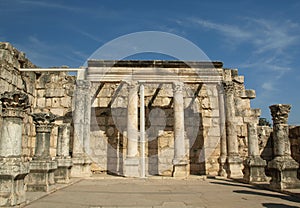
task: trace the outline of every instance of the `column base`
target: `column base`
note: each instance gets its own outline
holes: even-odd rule
[[[174,159],[173,162],[173,168],[172,177],[177,178],[185,178],[189,176],[189,161],[187,160],[182,160]]]
[[[218,176],[225,177],[227,177],[227,167],[226,160],[226,156],[220,156],[218,160],[219,163],[219,167]]]
[[[47,161],[39,160],[41,161],[35,160],[34,160],[30,162],[30,172],[28,175],[27,191],[36,192],[48,192],[55,188],[54,172],[57,168],[57,162],[55,161]]]
[[[92,176],[91,168],[90,166],[92,162],[91,161],[88,157],[84,156],[79,157],[75,156],[76,157],[72,158],[73,165],[71,169],[71,177],[88,177]]]
[[[26,198],[24,186],[24,180],[25,176],[29,173],[29,164],[28,162],[24,162],[19,158],[1,158],[0,161],[0,207],[7,207],[18,206],[23,204],[26,202]]]
[[[246,183],[259,182],[265,182],[269,181],[268,177],[265,174],[266,161],[264,160],[259,156],[250,156],[252,157],[248,157],[244,162],[244,181],[248,182]]]
[[[124,162],[124,176],[127,177],[140,177],[139,164],[140,162],[138,158],[126,158]]]
[[[268,167],[270,169],[271,175],[272,178],[270,182],[270,186],[272,189],[279,190],[296,188],[300,188],[300,181],[297,177],[297,172],[299,165],[291,156],[278,156],[273,159],[273,160],[269,162]]]
[[[238,156],[228,156],[227,161],[228,171],[227,178],[231,178],[235,179],[239,178],[243,178],[242,167],[242,159]]]
[[[65,184],[70,182],[70,175],[72,164],[73,166],[72,159],[70,158],[57,158],[56,161],[58,166],[54,173],[55,181],[56,183],[60,183]]]

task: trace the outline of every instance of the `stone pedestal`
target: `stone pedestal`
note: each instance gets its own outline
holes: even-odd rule
[[[70,179],[70,172],[72,165],[73,165],[72,160],[69,154],[70,133],[70,124],[64,124],[60,126],[59,126],[58,130],[57,147],[57,152],[56,156],[57,166],[58,166],[55,172],[55,182],[58,183],[69,183]]]
[[[128,84],[128,98],[127,119],[127,153],[126,158],[124,162],[124,175],[127,177],[138,177],[140,176],[139,169],[138,148],[138,86],[137,82],[131,82],[129,83]]]
[[[27,191],[38,192],[38,191],[47,192],[51,191],[55,186],[54,173],[57,168],[57,163],[56,161],[42,160],[34,160],[30,162],[30,172],[28,176],[28,178]]]
[[[0,140],[0,206],[5,207],[18,206],[26,202],[24,186],[24,180],[25,176],[29,173],[29,162],[24,162],[21,157],[22,149],[22,128],[23,118],[25,113],[24,110],[28,105],[28,95],[18,92],[7,92],[1,95],[2,109],[2,113],[3,121],[0,134],[1,135]]]
[[[26,199],[24,187],[24,180],[25,176],[29,173],[29,163],[23,161],[19,158],[0,158],[0,207],[4,206],[6,207],[10,206],[14,206],[22,204],[26,202]]]
[[[265,174],[266,161],[261,158],[259,154],[258,138],[257,131],[257,126],[258,118],[260,115],[260,110],[253,110],[253,113],[257,111],[257,115],[253,115],[253,121],[247,125],[248,133],[248,156],[246,160],[244,162],[244,180],[249,183],[256,182],[263,182],[268,181],[268,179]]]
[[[72,158],[72,162],[73,164],[71,168],[71,177],[90,177],[92,174],[90,166],[92,162],[85,154],[80,155],[76,155]]]
[[[225,104],[226,126],[227,150],[228,158],[227,156],[228,178],[242,178],[243,176],[242,170],[241,164],[242,166],[242,160],[240,157],[238,149],[238,142],[236,126],[235,115],[234,91],[234,84],[231,82],[228,82],[224,83],[225,96],[226,106]]]
[[[139,166],[140,162],[138,158],[126,158],[126,160],[124,162],[124,176],[129,177],[140,177],[140,173]]]
[[[51,113],[35,113],[37,114],[32,114],[33,120],[36,126],[36,143],[35,154],[32,161],[30,161],[30,172],[28,176],[28,182],[27,187],[28,191],[43,191],[47,192],[51,190],[51,189],[55,187],[54,172],[57,168],[57,162],[51,160],[50,153],[50,139],[51,131],[53,127],[53,123],[56,117],[56,116]]]
[[[69,183],[70,181],[70,171],[73,164],[72,159],[70,158],[58,158],[56,159],[57,163],[57,169],[56,169],[54,174],[55,176],[55,182],[58,183]]]
[[[183,92],[183,88],[184,84],[181,82],[174,82],[173,85],[174,116],[174,152],[173,167],[173,171],[172,176],[175,177],[186,177],[189,175],[187,153],[186,155],[185,139],[184,118],[184,109]]]
[[[88,155],[89,155],[90,129],[90,119],[91,105],[90,88],[91,84],[90,81],[84,80],[76,80],[76,89],[74,99],[75,100],[74,105],[74,117],[73,115],[74,129],[73,153],[72,157],[73,165],[71,169],[71,177],[88,177],[92,175],[90,168],[91,162]]]
[[[291,156],[290,144],[288,136],[289,130],[288,123],[287,125],[288,116],[291,106],[283,104],[278,104],[270,106],[271,113],[273,121],[273,129],[274,155],[274,159],[268,163],[268,167],[270,170],[272,178],[270,182],[270,187],[274,189],[279,189],[300,188],[300,182],[297,178],[297,172],[299,165]]]

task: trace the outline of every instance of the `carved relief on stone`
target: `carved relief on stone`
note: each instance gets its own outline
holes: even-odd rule
[[[9,108],[21,108],[25,109],[25,108],[29,107],[29,102],[28,95],[27,95],[24,93],[16,91],[12,92],[6,92],[1,95],[2,108],[4,109]]]
[[[184,85],[184,83],[182,82],[177,81],[173,82],[173,92],[176,93],[182,93]]]
[[[76,80],[76,90],[87,91],[89,90],[91,85],[90,81],[84,80]]]
[[[126,82],[128,91],[134,90],[137,91],[138,89],[138,82],[136,81],[124,81],[125,84]]]
[[[57,117],[57,116],[49,112],[50,113],[36,113],[32,114],[33,119],[34,123],[38,126],[51,126],[52,128],[53,123]]]
[[[285,104],[279,104],[277,105],[273,105],[269,107],[271,111],[271,113],[274,124],[287,124],[288,119],[288,115],[290,111],[291,107],[291,105]]]
[[[231,82],[227,81],[229,82],[224,82],[223,85],[224,90],[226,94],[233,94],[234,92],[234,86],[233,82]]]

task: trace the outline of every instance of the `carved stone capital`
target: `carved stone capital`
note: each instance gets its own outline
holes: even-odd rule
[[[76,80],[76,90],[80,90],[87,91],[89,90],[91,86],[91,82],[87,80]]]
[[[184,83],[182,82],[177,81],[173,82],[173,92],[176,93],[182,93],[183,91]]]
[[[34,123],[38,126],[37,127],[41,126],[40,127],[52,126],[53,124],[53,123],[57,117],[57,116],[49,112],[50,113],[36,113],[32,114],[33,119]]]
[[[24,110],[28,107],[29,107],[29,102],[28,95],[27,95],[24,93],[17,91],[13,91],[15,92],[7,92],[3,93],[0,97],[2,110],[2,117],[17,117],[22,118],[26,115],[25,114]]]
[[[288,115],[290,111],[291,107],[291,105],[287,104],[277,104],[275,105],[269,106],[269,107],[271,111],[272,119],[274,124],[287,124],[288,119]]]
[[[224,87],[225,94],[233,94],[234,92],[234,86],[233,82],[224,82],[223,85],[223,89]]]
[[[124,82],[128,85],[127,86],[128,91],[132,90],[136,90],[137,92],[138,88],[138,82],[136,81],[126,81]]]

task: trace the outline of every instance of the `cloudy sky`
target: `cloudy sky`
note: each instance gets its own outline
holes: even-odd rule
[[[300,77],[299,64],[297,60],[300,56],[300,0],[278,0],[206,1],[189,0],[183,1],[175,0],[171,1],[157,0],[148,1],[140,0],[115,1],[103,0],[91,0],[87,1],[75,0],[0,0],[0,41],[9,41],[17,48],[25,52],[30,60],[40,67],[58,66],[67,65],[71,67],[78,67],[83,65],[86,60],[93,52],[106,43],[121,36],[136,32],[149,31],[158,31],[171,33],[187,39],[202,49],[211,60],[223,61],[225,68],[238,68],[240,76],[244,74],[247,88],[256,90],[257,98],[252,101],[252,107],[262,109],[262,117],[267,117],[270,121],[269,105],[277,103],[288,103],[293,105],[289,120],[289,124],[300,124],[300,97],[298,91],[300,87]],[[167,59],[168,57],[152,54],[145,54],[144,59]]]

